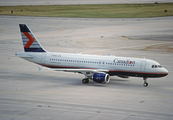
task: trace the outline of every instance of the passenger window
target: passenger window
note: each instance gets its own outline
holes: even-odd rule
[[[152,65],[152,68],[154,68],[154,65]]]

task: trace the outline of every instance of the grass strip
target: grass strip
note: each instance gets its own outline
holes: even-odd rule
[[[34,16],[53,17],[64,17],[83,18],[139,18],[158,17],[169,16],[173,16],[173,3],[162,3],[156,4],[152,3],[154,4],[114,4],[94,5],[48,5],[28,6],[0,6],[0,15],[4,15],[23,16]]]

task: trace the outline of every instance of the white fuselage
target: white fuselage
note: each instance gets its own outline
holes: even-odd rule
[[[77,54],[62,53],[48,52],[18,52],[20,53],[16,53],[16,55],[22,58],[31,62],[37,63],[37,64],[51,68],[56,68],[63,69],[61,68],[70,69],[104,69],[109,71],[108,73],[109,75],[126,76],[144,77],[148,78],[149,77],[162,77],[167,75],[168,71],[157,62],[155,61],[143,58],[132,58],[126,57],[106,56],[91,55]]]

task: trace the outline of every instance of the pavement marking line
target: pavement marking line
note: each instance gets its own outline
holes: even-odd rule
[[[80,54],[85,53],[91,52],[102,51],[114,50],[118,49],[131,48],[135,48],[144,46],[148,46],[155,45],[164,44],[173,43],[173,42],[163,42],[161,43],[155,43],[151,44],[139,45],[126,47],[121,47],[117,48],[107,49],[95,50],[83,52],[80,52]]]
[[[122,38],[127,40],[131,40],[130,39],[123,36],[119,36]]]
[[[113,29],[111,30],[112,29],[108,30],[104,29],[106,30],[94,31],[85,31],[72,33],[69,33],[69,35],[77,35],[75,34],[79,35],[84,34],[88,34],[99,33],[112,32],[123,30],[125,29],[122,28],[120,29]]]
[[[66,29],[60,27],[54,26],[53,26],[45,25],[49,27],[53,27],[63,30],[61,32],[55,33],[44,35],[37,36],[39,37],[43,37],[54,36],[55,35],[64,33],[66,30]]]

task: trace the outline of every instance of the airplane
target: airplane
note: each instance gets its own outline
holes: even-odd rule
[[[45,67],[51,70],[57,71],[72,72],[73,72],[85,75],[85,77],[82,81],[83,84],[89,83],[89,80],[93,80],[94,82],[101,83],[109,83],[110,81],[110,76],[114,76],[115,75],[122,78],[135,77],[142,77],[144,81],[143,86],[146,87],[148,86],[147,78],[152,78],[163,77],[168,75],[168,71],[157,62],[156,61],[144,58],[119,57],[115,56],[87,55],[83,54],[61,53],[53,52],[49,52],[44,49],[36,38],[27,26],[26,24],[19,24],[22,40],[23,42],[24,52],[17,52],[15,55],[26,60],[37,64]]]

